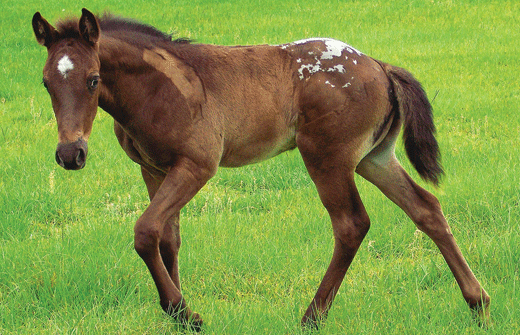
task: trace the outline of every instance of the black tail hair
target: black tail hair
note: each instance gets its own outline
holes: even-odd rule
[[[440,163],[440,153],[437,141],[435,137],[435,127],[432,114],[432,108],[427,96],[420,83],[407,71],[401,68],[385,64],[384,68],[386,73],[393,85],[394,92],[399,108],[400,113],[404,118],[404,127],[403,136],[405,148],[407,155],[414,167],[422,178],[433,183],[437,186],[443,173],[443,169]]]

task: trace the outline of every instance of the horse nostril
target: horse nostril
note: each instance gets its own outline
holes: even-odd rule
[[[57,163],[57,164],[63,167],[64,167],[64,163],[62,159],[59,154],[59,152],[57,149],[55,155],[55,159]]]
[[[80,147],[79,149],[78,147],[78,153],[76,157],[76,163],[78,167],[83,167],[86,161],[86,153],[84,148]]]

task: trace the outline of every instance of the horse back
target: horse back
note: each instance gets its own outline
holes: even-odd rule
[[[236,167],[261,161],[295,147],[295,134],[297,127],[299,109],[295,97],[296,89],[291,56],[279,47],[265,45],[259,46],[250,46],[230,47],[207,45],[185,46],[192,52],[178,55],[193,68],[201,79],[205,92],[205,102],[202,108],[202,115],[215,131],[218,131],[222,139],[222,154],[220,166]]]

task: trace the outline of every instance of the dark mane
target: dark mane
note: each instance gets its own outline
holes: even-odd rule
[[[124,32],[130,34],[140,35],[145,36],[148,38],[156,39],[164,41],[172,41],[172,35],[165,33],[150,25],[139,22],[135,20],[118,17],[108,13],[105,13],[102,17],[98,17],[99,22],[102,32],[109,34],[112,32]]]
[[[172,35],[165,33],[150,25],[139,22],[136,20],[119,17],[105,12],[102,16],[97,16],[98,21],[101,29],[102,34],[105,34],[115,38],[121,39],[131,43],[145,47],[151,44],[164,43],[171,43],[180,44],[191,43],[190,39],[184,38],[172,39]],[[72,18],[58,22],[56,26],[60,38],[79,38],[78,19]]]

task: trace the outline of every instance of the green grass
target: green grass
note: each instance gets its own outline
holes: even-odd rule
[[[432,99],[446,174],[441,189],[430,189],[437,195],[463,253],[492,298],[493,324],[487,329],[479,328],[472,320],[453,277],[433,243],[415,229],[411,221],[372,186],[358,178],[358,185],[373,225],[349,271],[325,325],[317,334],[519,334],[520,265],[520,115],[519,111],[520,31],[517,21],[520,5],[517,1],[293,1],[111,1],[89,1],[88,5],[70,1],[39,2],[6,0],[0,19],[0,225],[0,334],[151,334],[184,333],[181,328],[161,312],[152,278],[133,249],[133,225],[148,203],[138,168],[122,153],[112,132],[112,119],[100,111],[89,144],[89,158],[86,169],[68,173],[55,164],[56,128],[49,97],[39,83],[47,52],[34,41],[29,20],[37,10],[51,21],[67,15],[78,15],[83,5],[96,12],[109,10],[206,43],[229,44],[280,43],[313,36],[338,37],[375,58],[409,69],[421,81]],[[207,334],[299,334],[299,322],[324,273],[332,252],[332,235],[329,220],[296,151],[254,166],[237,169],[222,169],[182,212],[181,274],[185,296],[192,308],[204,316]],[[417,178],[399,148],[404,165]]]

